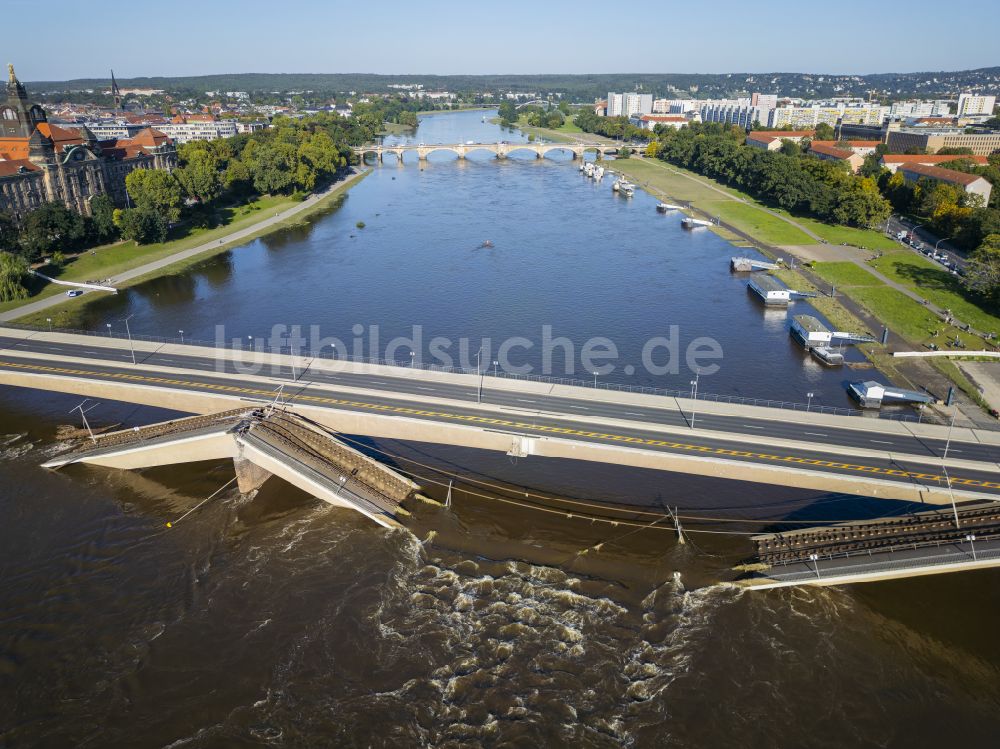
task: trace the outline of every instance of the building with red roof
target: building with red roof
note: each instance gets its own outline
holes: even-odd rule
[[[900,166],[900,170],[905,180],[914,182],[926,179],[950,184],[960,187],[965,193],[983,196],[983,205],[988,204],[992,188],[992,184],[982,176],[935,166],[911,163]]]
[[[0,210],[19,218],[46,202],[59,202],[87,216],[91,210],[90,200],[100,195],[108,195],[116,205],[124,206],[126,202],[125,176],[135,169],[173,169],[178,163],[173,142],[164,134],[148,128],[131,138],[101,141],[85,126],[58,125],[48,122],[46,114],[41,107],[28,101],[26,90],[16,77],[13,66],[9,66],[9,78],[6,89],[6,101],[0,105]]]
[[[751,131],[747,136],[746,141],[746,145],[770,151],[775,151],[781,148],[782,141],[787,140],[798,143],[805,139],[815,137],[815,130],[803,130],[799,131],[789,130],[787,131]]]

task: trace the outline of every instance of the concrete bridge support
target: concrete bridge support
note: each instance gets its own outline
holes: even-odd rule
[[[241,456],[233,458],[238,487],[242,494],[248,494],[260,488],[273,474]]]

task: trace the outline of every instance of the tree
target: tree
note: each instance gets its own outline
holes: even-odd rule
[[[834,140],[835,136],[835,131],[833,127],[826,123],[818,123],[815,129],[815,140]]]
[[[995,304],[1000,303],[1000,234],[989,234],[968,260],[964,282],[967,288]]]
[[[173,173],[187,195],[204,203],[210,203],[217,199],[222,193],[222,182],[220,177],[221,161],[214,152],[206,149],[201,149],[190,152],[186,157],[186,163]]]
[[[518,119],[518,113],[516,107],[513,102],[509,100],[505,100],[500,105],[498,111],[498,115],[504,124],[509,125],[517,121]]]
[[[22,223],[21,232],[21,246],[27,259],[32,260],[48,254],[57,249],[65,252],[77,249],[86,235],[86,227],[82,216],[61,203],[45,203],[26,215]]]
[[[16,223],[11,215],[5,212],[0,212],[0,252],[7,251],[5,252],[16,253],[18,249],[18,228]]]
[[[115,205],[108,195],[100,195],[93,198],[90,203],[92,212],[90,224],[93,240],[98,243],[106,243],[116,240],[120,234],[114,220]]]
[[[184,199],[182,185],[173,174],[164,170],[136,169],[126,176],[126,187],[131,198],[138,209],[160,213],[169,222],[176,222],[180,217]]]
[[[166,241],[168,229],[167,221],[164,216],[157,211],[147,208],[137,208],[122,211],[119,218],[123,237],[128,240],[133,240],[140,245]]]
[[[23,299],[28,296],[28,292],[24,285],[24,281],[31,275],[30,267],[26,259],[22,256],[13,254],[9,252],[0,252],[0,302],[7,302],[19,299]]]

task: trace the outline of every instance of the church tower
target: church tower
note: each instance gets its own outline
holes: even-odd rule
[[[115,112],[119,114],[122,110],[122,97],[121,92],[115,78],[114,71],[111,69],[111,94],[113,98]]]
[[[46,122],[46,117],[42,108],[29,102],[27,94],[23,84],[17,79],[13,64],[8,64],[8,80],[6,88],[6,103],[0,106],[0,137],[9,138],[30,138],[39,123]]]

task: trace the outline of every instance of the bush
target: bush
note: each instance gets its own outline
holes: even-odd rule
[[[364,229],[366,225],[364,221],[358,221],[356,224],[356,228],[360,229]]]

